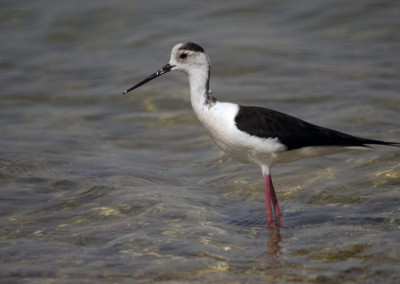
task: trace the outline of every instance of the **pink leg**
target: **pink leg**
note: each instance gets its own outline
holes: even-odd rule
[[[273,223],[273,219],[271,201],[271,189],[269,179],[270,181],[270,177],[269,175],[265,175],[264,177],[265,191],[265,200],[266,204],[267,220],[268,224],[270,227]]]
[[[281,218],[281,214],[278,201],[276,195],[272,181],[271,176],[269,175],[265,175],[264,177],[265,189],[266,207],[267,213],[267,217],[268,225],[272,225],[273,223],[273,219],[271,201],[273,205],[275,210],[275,215],[278,222],[279,222]]]
[[[278,201],[274,188],[271,176],[269,176],[269,180],[271,191],[270,189],[272,202],[275,210],[275,215],[278,221],[281,219],[281,214]]]

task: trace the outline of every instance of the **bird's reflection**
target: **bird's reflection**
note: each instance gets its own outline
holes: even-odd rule
[[[281,230],[284,219],[283,217],[271,224],[261,226],[266,223],[266,219],[261,217],[254,218],[254,217],[249,219],[237,218],[232,219],[231,223],[237,226],[253,227],[255,226],[257,228],[254,236],[256,243],[257,247],[265,248],[264,242],[266,241],[266,250],[261,248],[261,253],[257,257],[262,267],[275,267],[280,264],[279,261],[279,254],[281,250],[281,246],[280,243],[282,239],[281,234]]]
[[[265,234],[267,238],[267,249],[260,254],[259,253],[258,259],[260,263],[263,267],[268,267],[275,266],[279,264],[279,254],[281,250],[280,243],[282,239],[280,231],[281,226],[277,224],[276,226],[272,226],[268,225],[264,230],[258,232],[255,236],[256,240],[261,240],[263,235]]]

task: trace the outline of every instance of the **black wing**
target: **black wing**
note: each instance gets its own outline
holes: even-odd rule
[[[265,108],[257,107],[240,106],[239,111],[235,118],[235,122],[238,129],[251,135],[263,138],[278,138],[280,142],[286,146],[288,150],[297,149],[310,146],[358,146],[369,147],[365,144],[376,144],[396,146],[400,146],[399,143],[360,138],[330,129],[311,124],[302,120],[280,112]]]

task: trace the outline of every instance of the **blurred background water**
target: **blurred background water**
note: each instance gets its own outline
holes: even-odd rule
[[[211,87],[219,100],[272,108],[324,126],[361,136],[392,141],[400,141],[400,3],[396,1],[152,1],[101,0],[97,1],[3,1],[0,5],[0,273],[1,283],[148,283],[152,282],[273,283],[397,283],[400,276],[400,150],[393,147],[379,147],[372,151],[350,152],[277,166],[273,170],[275,185],[284,216],[282,228],[266,229],[262,175],[257,167],[238,163],[225,156],[205,133],[191,110],[187,77],[179,73],[168,74],[129,95],[122,96],[121,92],[168,62],[171,48],[178,42],[193,41],[205,47],[212,63]]]

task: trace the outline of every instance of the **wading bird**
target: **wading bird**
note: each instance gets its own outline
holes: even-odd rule
[[[188,75],[190,86],[190,97],[193,110],[205,129],[217,145],[227,154],[237,160],[244,163],[256,164],[261,168],[264,178],[267,219],[268,225],[273,225],[273,205],[276,219],[279,223],[281,216],[281,212],[270,174],[270,167],[276,163],[293,161],[303,158],[330,154],[350,149],[367,149],[369,144],[400,146],[400,143],[361,138],[312,124],[280,112],[265,108],[250,106],[244,106],[232,103],[218,101],[209,90],[210,68],[210,63],[207,55],[202,47],[191,42],[177,44],[173,47],[169,63],[156,72],[134,86],[125,91],[124,94],[131,91],[156,78],[170,71],[183,71]]]

